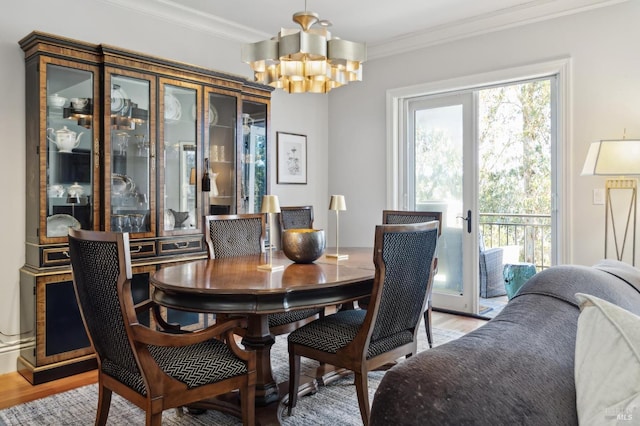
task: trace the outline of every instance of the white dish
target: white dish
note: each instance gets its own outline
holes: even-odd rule
[[[216,109],[213,105],[210,104],[208,114],[208,124],[211,126],[216,125],[218,121],[218,113]],[[193,120],[196,120],[196,107],[194,104],[191,109],[191,116]]]
[[[117,174],[113,173],[112,176],[112,194],[118,196],[122,195],[126,193],[131,193],[135,188],[135,184],[132,179],[132,178],[126,175],[121,174]]]
[[[121,111],[128,105],[125,101],[125,99],[128,99],[128,96],[124,90],[118,85],[113,85],[111,92],[111,111],[114,113],[125,112],[127,111]]]
[[[70,215],[64,214],[57,214],[47,217],[47,237],[60,237],[67,236],[69,228],[77,229],[81,229],[81,224],[77,219]]]
[[[218,112],[216,108],[212,105],[210,103],[208,120],[210,126],[215,125],[217,124],[218,120]]]
[[[164,106],[164,113],[165,119],[170,120],[180,120],[182,112],[182,108],[181,104],[177,98],[173,94],[169,93],[165,93]]]

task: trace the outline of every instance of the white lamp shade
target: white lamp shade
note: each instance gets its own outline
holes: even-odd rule
[[[275,195],[264,195],[262,200],[262,204],[261,213],[280,213],[281,209],[280,209],[278,197]]]
[[[589,148],[581,175],[636,175],[640,174],[640,140],[625,140],[604,140],[592,143]]]
[[[340,211],[344,211],[346,210],[346,206],[345,199],[343,195],[332,195],[330,199],[330,200],[329,210]]]

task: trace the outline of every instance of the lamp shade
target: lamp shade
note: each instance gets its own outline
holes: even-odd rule
[[[636,175],[640,174],[640,140],[634,140],[624,139],[622,140],[604,140],[592,143],[589,148],[581,175]]]
[[[338,211],[344,211],[346,210],[346,206],[345,199],[343,195],[332,195],[330,199],[330,201],[329,210]]]
[[[262,201],[262,206],[261,213],[280,213],[280,209],[278,197],[275,195],[264,195]]]

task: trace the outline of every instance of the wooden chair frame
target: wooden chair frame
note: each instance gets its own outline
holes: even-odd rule
[[[305,346],[289,342],[289,359],[290,367],[289,390],[289,403],[288,412],[290,416],[297,401],[297,391],[300,379],[300,360],[301,356],[353,371],[355,375],[355,382],[361,416],[364,424],[368,425],[370,410],[368,391],[368,372],[392,362],[403,356],[409,357],[417,352],[417,341],[418,323],[414,328],[412,341],[376,356],[367,359],[367,353],[382,298],[382,292],[386,270],[386,266],[383,260],[383,237],[386,232],[401,232],[430,231],[438,229],[440,222],[432,222],[404,225],[376,225],[374,252],[375,273],[371,300],[363,323],[354,339],[335,353],[330,353]],[[420,307],[424,311],[427,301],[427,297],[433,285],[433,277],[435,270],[435,254],[429,266],[430,271],[425,293]]]
[[[438,233],[438,237],[440,237],[442,233],[442,212],[422,211],[411,211],[389,210],[383,210],[383,224],[391,224],[389,217],[392,216],[403,216],[410,220],[412,218],[425,217],[425,221],[438,220],[439,224]],[[427,305],[424,314],[425,327],[428,343],[430,348],[433,347],[432,318],[432,295],[430,290],[427,296]],[[436,256],[435,262],[436,268],[435,273],[437,273],[437,264],[438,260]],[[405,221],[402,223],[410,223]]]
[[[151,329],[139,323],[138,315],[142,312],[151,310],[156,313],[156,321],[158,325],[175,330],[175,326],[166,324],[159,315],[159,306],[149,299],[134,305],[131,287],[132,273],[128,234],[79,230],[70,229],[69,236],[76,239],[117,243],[120,271],[117,281],[117,293],[127,336],[146,389],[146,396],[140,393],[111,376],[103,372],[101,355],[96,352],[98,364],[98,381],[99,393],[96,425],[105,425],[108,417],[112,393],[115,392],[145,411],[147,425],[161,425],[162,412],[167,409],[184,406],[207,398],[240,389],[243,425],[253,425],[255,421],[255,405],[256,357],[254,352],[244,350],[238,346],[233,336],[233,330],[246,324],[245,319],[235,319],[209,327],[203,330],[191,333],[176,334]],[[224,341],[234,354],[247,364],[247,374],[192,388],[188,388],[186,384],[171,377],[161,370],[149,351],[148,345],[177,347],[192,345],[221,337],[224,336]],[[90,315],[83,310],[74,276],[74,287],[80,312],[92,345],[95,349],[93,338],[89,332],[86,316]]]

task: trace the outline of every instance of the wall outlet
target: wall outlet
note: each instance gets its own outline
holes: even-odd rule
[[[604,188],[596,188],[594,189],[593,190],[593,205],[604,205],[605,203],[605,192]]]

